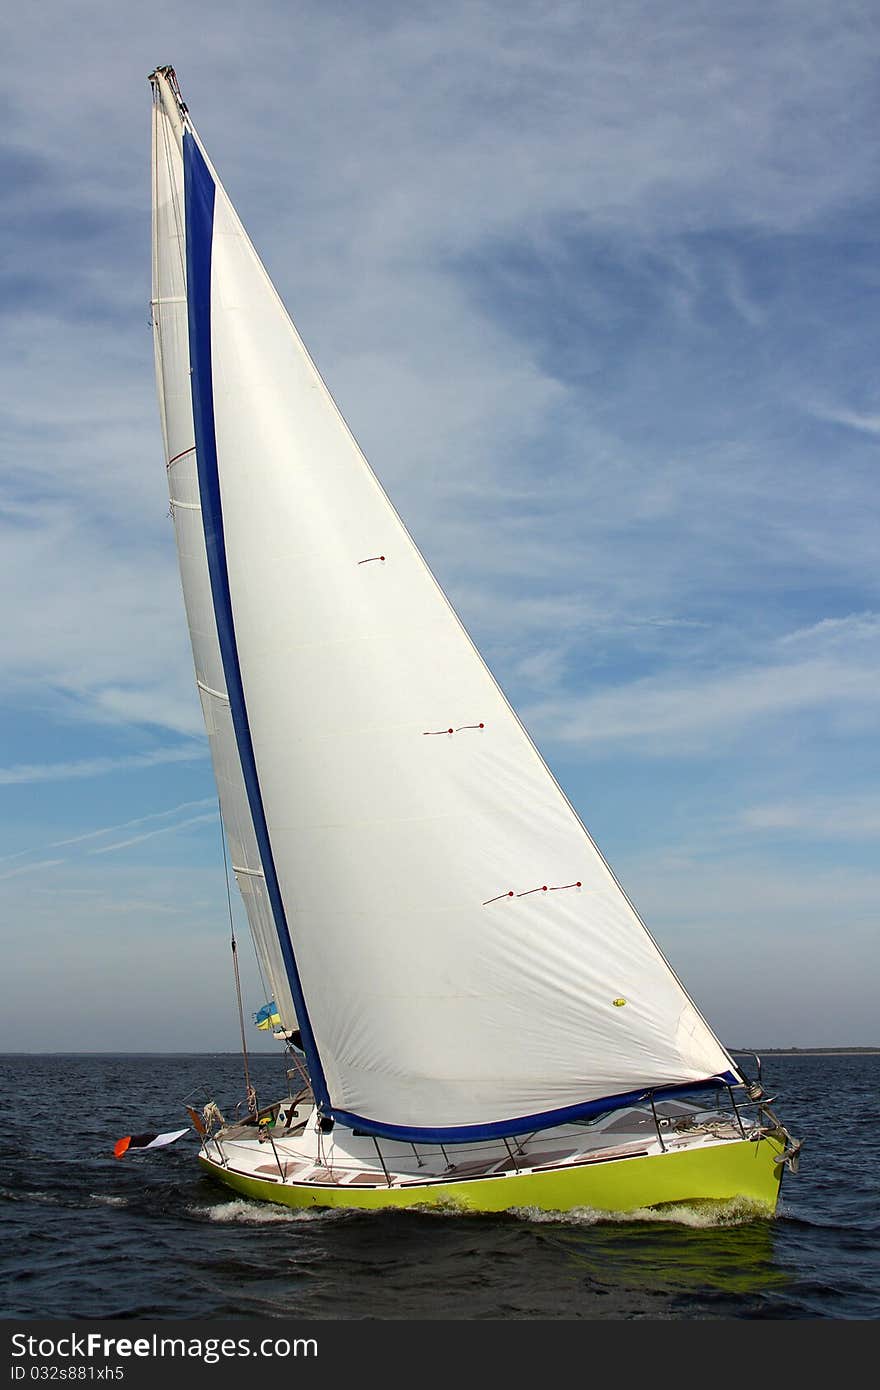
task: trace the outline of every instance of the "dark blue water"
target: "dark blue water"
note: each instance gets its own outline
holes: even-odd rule
[[[553,1218],[407,1213],[302,1213],[239,1199],[200,1174],[193,1135],[167,1149],[113,1158],[113,1141],[128,1132],[173,1130],[187,1123],[182,1104],[213,1096],[228,1114],[243,1093],[240,1059],[230,1056],[84,1056],[0,1057],[6,1120],[0,1131],[1,1309],[5,1318],[588,1319],[873,1319],[880,1316],[880,1055],[765,1057],[764,1078],[783,1123],[806,1140],[798,1176],[786,1175],[777,1217],[712,1223],[694,1210],[671,1218],[604,1218],[590,1212]],[[261,1098],[285,1093],[280,1060],[261,1056],[251,1061]]]

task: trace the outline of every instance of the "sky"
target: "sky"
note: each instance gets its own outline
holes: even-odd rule
[[[0,1051],[224,1051],[238,1048],[221,830],[187,634],[167,495],[150,332],[149,71],[173,63],[197,129],[250,235],[351,428],[488,662],[632,900],[719,1037],[731,1047],[880,1045],[880,704],[880,149],[880,22],[875,4],[853,0],[619,1],[448,0],[443,6],[333,0],[38,3],[3,20],[3,455],[0,485],[0,832]],[[240,903],[235,910],[248,1014],[264,1003]]]

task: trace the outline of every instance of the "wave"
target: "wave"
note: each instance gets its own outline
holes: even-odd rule
[[[188,1206],[185,1211],[190,1217],[220,1223],[259,1225],[277,1223],[293,1223],[324,1221],[349,1216],[348,1212],[338,1209],[303,1209],[238,1198],[210,1206]]]
[[[679,1225],[697,1229],[720,1228],[749,1224],[757,1220],[772,1221],[774,1217],[767,1207],[744,1198],[722,1201],[701,1201],[654,1208],[637,1208],[627,1212],[616,1212],[585,1207],[563,1212],[553,1212],[534,1207],[511,1208],[510,1214],[533,1223],[562,1224],[584,1226],[639,1223]]]

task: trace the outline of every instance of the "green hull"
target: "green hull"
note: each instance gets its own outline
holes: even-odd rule
[[[544,1211],[565,1211],[581,1208],[618,1212],[676,1204],[741,1201],[774,1213],[784,1164],[775,1162],[785,1146],[772,1135],[753,1142],[741,1141],[629,1159],[609,1159],[547,1171],[456,1181],[417,1182],[399,1187],[367,1188],[311,1183],[281,1183],[248,1176],[200,1156],[199,1162],[210,1175],[247,1197],[295,1207],[321,1207],[371,1209],[435,1206],[494,1213],[515,1208],[534,1208]]]

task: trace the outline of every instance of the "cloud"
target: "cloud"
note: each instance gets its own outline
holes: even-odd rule
[[[816,418],[841,425],[862,433],[874,436],[880,434],[880,414],[862,414],[856,411],[843,408],[821,407],[812,403],[808,408]]]
[[[110,826],[95,829],[67,838],[53,841],[37,849],[22,850],[10,855],[0,856],[0,863],[24,857],[25,855],[42,852],[46,850],[72,846],[145,823],[152,820],[163,819],[178,815],[181,811],[209,805],[216,805],[216,799],[211,797],[182,803],[166,810],[147,814]],[[115,767],[107,771],[120,770]]]
[[[114,825],[93,830],[66,840],[56,842],[52,847],[74,844],[109,834],[154,820],[178,815],[182,811],[209,805],[216,805],[216,800],[213,796],[192,801],[187,801],[162,811],[155,812]]]
[[[663,756],[733,744],[748,728],[761,720],[788,717],[811,710],[823,710],[839,726],[851,719],[857,729],[876,722],[876,694],[880,680],[880,619],[875,615],[857,615],[844,620],[827,621],[783,637],[759,663],[703,673],[686,679],[676,672],[640,679],[585,697],[555,698],[532,706],[525,714],[529,725],[555,741],[594,746],[636,742],[640,751]]]
[[[120,825],[101,828],[53,842],[40,848],[25,850],[0,858],[0,864],[43,852],[47,849],[65,848],[70,852],[59,858],[34,860],[0,873],[0,881],[37,871],[43,871],[63,865],[69,867],[76,862],[76,852],[70,853],[73,847],[81,848],[88,841],[128,828],[151,821],[178,817],[181,811],[197,806],[216,804],[213,798],[206,798],[133,819]],[[162,834],[174,833],[194,825],[218,822],[218,809],[211,812],[174,820],[170,823],[113,843],[85,850],[87,855],[100,855],[120,851]],[[115,760],[93,760],[104,763],[113,763],[113,767],[101,767],[104,772],[133,766],[133,759]],[[68,887],[67,892],[94,896],[97,890]],[[127,911],[131,900],[115,899],[119,912]],[[155,766],[155,761],[147,765]]]
[[[91,855],[105,854],[123,849],[159,835],[176,832],[193,825],[217,821],[217,813],[194,816],[180,821],[172,825],[157,828],[112,844],[99,847],[89,851]]]
[[[143,769],[160,765],[197,760],[206,757],[206,747],[195,745],[187,745],[180,747],[160,748],[130,755],[102,756],[55,763],[11,765],[0,769],[0,784],[7,785],[37,783],[101,776],[122,770]]]
[[[50,859],[35,862],[20,866],[14,869],[3,872],[0,876],[0,880],[10,879],[29,872],[51,868],[63,863],[64,859]]]
[[[805,797],[796,801],[771,802],[746,808],[741,815],[741,823],[745,828],[778,833],[782,835],[792,832],[801,840],[870,840],[880,837],[880,797],[848,794],[835,796]]]

